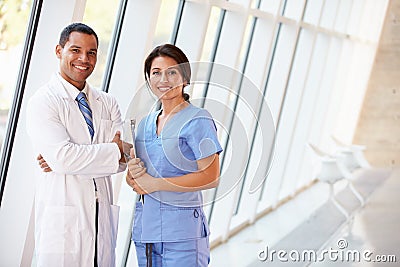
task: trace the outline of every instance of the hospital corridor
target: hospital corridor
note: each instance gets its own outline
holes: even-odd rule
[[[358,266],[400,266],[400,82],[400,0],[0,0],[0,267],[79,266],[116,266],[120,267],[153,266],[200,266],[223,267],[298,266]],[[184,254],[191,261],[178,260]]]

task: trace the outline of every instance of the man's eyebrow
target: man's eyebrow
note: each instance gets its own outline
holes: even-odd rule
[[[71,45],[70,48],[83,48],[81,46],[75,45]],[[92,48],[89,50],[93,50],[92,51],[94,50],[95,51],[99,50],[96,48]]]

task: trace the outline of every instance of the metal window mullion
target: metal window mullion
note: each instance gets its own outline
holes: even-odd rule
[[[108,57],[104,76],[103,80],[102,89],[103,91],[108,92],[111,81],[111,78],[115,62],[117,52],[122,30],[123,24],[125,17],[128,0],[121,0],[120,3],[119,10],[117,16],[117,20],[115,25],[113,37],[109,48]]]
[[[295,42],[295,47],[293,51],[292,57],[289,68],[289,72],[284,89],[284,91],[279,110],[276,127],[276,136],[278,135],[280,128],[281,119],[284,106],[285,106],[289,83],[290,79],[292,75],[292,70],[296,53],[298,48],[298,44],[300,35],[300,30],[302,29],[299,29],[297,33],[296,39]],[[287,166],[287,162],[289,154],[290,153],[286,153],[286,155],[283,165],[284,163],[284,170],[285,170]],[[280,193],[282,187],[283,181],[283,179],[280,179],[279,190],[278,188],[278,193]],[[293,141],[293,136],[291,137],[289,146],[290,148]]]
[[[218,25],[216,30],[217,34],[214,40],[214,42],[210,59],[210,62],[213,63],[215,62],[215,60],[220,39],[223,25],[225,17],[226,11],[227,10],[221,10],[220,19],[219,17]],[[201,100],[200,107],[204,108],[205,104],[205,102],[208,92],[210,79],[212,74],[213,68],[213,64],[210,64],[210,69],[208,70],[207,77],[205,84],[205,87],[203,91],[203,96]]]
[[[225,17],[226,11],[227,10],[222,9],[220,15],[217,28],[216,30],[217,34],[215,37],[211,55],[210,58],[210,63],[211,61],[210,68],[207,74],[207,78],[205,83],[205,87],[203,91],[203,96],[199,105],[200,107],[204,108],[205,104],[205,101],[208,93],[209,85],[211,77],[216,56],[219,43],[221,36],[222,29]],[[213,191],[212,199],[213,199],[212,203],[213,203],[210,208],[208,216],[208,221],[211,222],[211,217],[214,209],[217,190],[217,188],[214,188]],[[220,165],[220,170],[222,170],[222,168]],[[222,160],[225,156],[223,156]]]
[[[24,93],[31,60],[33,51],[34,43],[38,27],[43,0],[34,0],[32,7],[27,30],[20,67],[19,71],[12,105],[8,117],[9,118],[2,152],[0,165],[1,169],[0,194],[0,208],[1,204],[6,180],[13,146],[18,123]]]
[[[285,105],[288,83],[289,81],[291,76],[291,72],[290,70],[289,74],[286,85],[285,86],[285,92],[280,111],[278,118],[277,129],[277,134],[278,132],[280,127],[280,123],[281,115],[283,109],[284,103]],[[297,34],[295,47],[291,63],[290,69],[291,70],[293,66],[294,60],[295,55],[296,55],[300,33],[301,27],[297,33]],[[290,152],[288,151],[285,158],[284,163],[284,175],[286,172],[287,166]],[[305,15],[306,8],[308,3],[308,0],[306,0],[303,11],[301,19],[303,20]],[[299,105],[299,107],[296,113],[295,125],[297,122],[301,105]],[[294,132],[293,132],[291,136],[289,148],[289,150],[292,145],[293,144]],[[281,193],[280,192],[282,188],[283,181],[281,178],[281,181],[279,185],[278,193]],[[303,91],[302,91],[300,100],[302,103],[303,99],[304,91],[304,86],[306,85],[303,85]],[[313,46],[314,47],[317,33],[315,31],[314,35]],[[321,10],[320,20],[323,13],[323,9],[325,2],[324,0],[323,6]],[[308,71],[310,67],[310,63],[307,68],[308,68]],[[312,54],[311,57],[312,59]]]
[[[285,10],[286,10],[287,0],[283,0],[284,2],[282,6],[281,7],[280,15],[283,16],[284,16]]]
[[[248,56],[250,51],[250,47],[253,40],[255,30],[258,17],[255,17],[253,22],[251,36],[250,35],[249,46],[246,54],[246,58],[242,72],[244,75],[248,61]],[[235,209],[234,214],[237,214],[239,210],[241,198],[242,197],[244,181],[247,176],[247,173],[249,164],[247,164],[244,173],[244,177],[237,202],[236,208]],[[258,124],[259,126],[259,122],[260,121],[256,120],[255,129],[254,127],[254,132],[250,146],[248,163],[251,159],[254,146],[257,132]],[[264,101],[261,101],[257,115],[257,118],[260,118],[263,106]],[[257,9],[260,9],[261,4],[261,0],[259,0],[257,4]],[[265,92],[266,86],[264,89],[263,96],[265,96]],[[269,166],[269,162],[268,165],[266,166]]]
[[[286,97],[288,89],[289,82],[292,74],[292,70],[294,63],[295,56],[297,51],[299,38],[300,36],[301,28],[299,27],[296,31],[295,47],[293,52],[289,67],[289,71],[284,88],[284,92],[279,111],[279,113],[277,121],[276,131],[278,132],[281,119],[282,112],[286,99]],[[305,7],[307,4],[307,0],[306,1],[306,3],[303,9],[301,19],[303,19],[305,12]]]
[[[313,36],[312,43],[312,48],[311,50],[313,51],[310,56],[309,63],[307,67],[307,72],[306,77],[307,77],[303,85],[302,92],[300,100],[300,104],[298,107],[297,113],[295,121],[295,128],[299,122],[300,124],[299,117],[300,109],[304,103],[304,96],[307,84],[307,81],[311,67],[314,56],[315,58],[314,51],[317,41],[318,36],[320,32],[319,31],[315,31]],[[320,25],[322,20],[322,17],[324,13],[324,9],[327,2],[327,0],[323,0],[321,11],[317,24]],[[328,56],[330,47],[330,41],[327,48],[327,54],[326,52],[325,61]],[[317,97],[313,97],[315,98],[312,104],[314,110],[317,101]],[[300,178],[296,176],[295,183],[296,184],[297,184]],[[293,142],[293,137],[294,133],[292,135],[291,145]],[[308,128],[307,135],[308,137],[310,132]],[[334,36],[333,34],[328,33],[327,34],[327,35]],[[331,33],[334,33],[334,31],[331,31]],[[324,65],[323,70],[326,66]],[[321,83],[322,79],[321,80],[319,83]]]
[[[237,214],[239,210],[241,199],[243,194],[244,186],[246,179],[249,166],[249,163],[251,159],[256,134],[258,125],[258,121],[256,121],[256,122],[252,139],[251,144],[250,142],[249,157],[243,174],[243,178],[241,181],[239,196],[238,197],[235,210],[233,214]],[[255,17],[253,21],[250,37],[249,36],[248,48],[246,52],[244,64],[242,71],[242,76],[240,81],[239,88],[241,89],[243,81],[243,79],[246,69],[248,61],[251,45],[253,41],[256,26],[257,22],[257,17]],[[263,100],[262,102],[261,100],[260,107],[262,107]],[[232,123],[233,125],[233,121],[232,119]],[[238,94],[239,96],[239,91]]]
[[[256,23],[257,18],[254,18],[254,23],[253,21],[252,30],[249,39],[248,46],[245,57],[244,64],[242,70],[242,74],[244,74],[246,67],[249,54],[249,52],[251,44],[254,34],[254,30]],[[239,96],[241,91],[241,87],[243,80],[243,75],[242,75],[238,86],[238,90],[236,94],[235,101],[233,108],[233,113],[235,113],[239,102]],[[226,132],[230,133],[232,131],[234,119],[236,117],[232,115],[231,122],[230,120],[228,131]],[[227,149],[230,137],[229,133],[228,135],[224,145],[224,152]],[[222,170],[224,166],[225,160],[225,155],[221,160],[220,169]],[[218,188],[216,188],[213,195],[213,201],[214,203],[217,195]],[[212,212],[213,214],[213,210],[214,204],[211,208],[209,216],[209,220],[211,220]],[[242,187],[240,193],[240,195],[242,191]],[[247,170],[247,165],[246,168]],[[236,209],[235,212],[236,214]]]
[[[175,46],[177,39],[179,30],[182,19],[183,9],[184,11],[185,0],[180,0],[177,11],[175,23],[172,31],[171,38],[171,44],[174,44]]]
[[[275,39],[270,62],[268,69],[264,86],[263,95],[265,97],[267,92],[267,88],[268,86],[272,68],[275,58],[276,50],[278,42],[282,25],[282,23],[278,23],[278,27]],[[266,183],[262,186],[259,200],[263,199],[262,198]],[[276,130],[275,137],[276,139],[277,132]],[[267,173],[268,169],[265,171],[265,175]],[[259,114],[260,116],[261,114],[261,109]]]

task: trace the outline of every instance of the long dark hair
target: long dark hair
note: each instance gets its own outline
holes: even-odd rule
[[[154,48],[152,52],[148,56],[145,61],[144,68],[144,74],[146,82],[150,89],[149,79],[151,67],[153,60],[157,57],[163,56],[172,58],[177,62],[182,75],[187,84],[190,84],[191,72],[191,68],[188,59],[182,50],[176,46],[171,44],[164,44]],[[189,94],[182,92],[185,101],[189,102]]]

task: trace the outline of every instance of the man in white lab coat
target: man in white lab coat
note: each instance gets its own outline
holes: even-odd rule
[[[60,35],[60,40],[55,51],[60,63],[60,69],[49,82],[38,90],[29,101],[27,112],[27,130],[35,150],[39,154],[45,172],[39,171],[36,177],[35,212],[35,243],[37,266],[103,266],[115,266],[115,251],[119,211],[119,207],[114,205],[111,175],[124,170],[125,166],[123,149],[129,150],[130,145],[121,141],[120,136],[122,125],[120,110],[115,99],[106,93],[94,89],[85,81],[92,72],[97,60],[98,39],[96,33],[87,25],[80,23],[73,23],[65,28]]]

